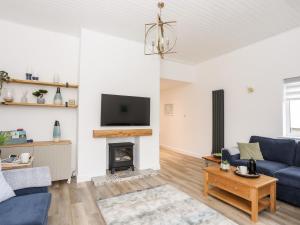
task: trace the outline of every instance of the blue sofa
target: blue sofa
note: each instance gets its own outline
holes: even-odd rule
[[[264,137],[256,136],[251,136],[249,143],[259,143],[260,147],[264,160],[256,160],[258,174],[259,173],[263,174],[274,177],[278,178],[277,187],[277,199],[281,200],[294,205],[300,207],[300,143],[292,139],[276,139]],[[242,165],[247,166],[248,160],[240,160],[240,154],[230,154],[233,152],[229,149],[222,149],[222,160],[228,160],[232,166],[238,166]]]
[[[33,182],[28,181],[28,177],[24,174],[28,174],[28,172],[23,170],[23,174],[20,170],[20,174],[18,175],[19,172],[13,171],[4,171],[3,174],[7,179],[7,182],[11,185],[15,192],[16,196],[5,201],[0,204],[0,225],[47,225],[48,221],[48,212],[50,205],[51,199],[51,195],[48,191],[48,187],[49,183],[47,180],[49,180],[49,174],[45,174],[42,182],[33,181],[42,174],[36,175],[38,174],[37,170],[29,171],[29,173],[33,175],[32,179]],[[29,183],[33,183],[33,187],[28,187]],[[21,182],[15,178],[20,176]],[[19,189],[20,185],[26,187]],[[14,172],[13,176],[8,176],[13,172]],[[42,170],[43,173],[48,170]],[[45,186],[42,186],[43,182]]]

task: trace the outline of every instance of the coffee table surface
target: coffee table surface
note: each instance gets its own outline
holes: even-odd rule
[[[210,156],[203,156],[202,158],[205,160],[213,162],[218,163],[220,164],[221,162],[221,158],[217,158],[212,155],[208,155]]]
[[[235,174],[234,172],[236,168],[234,167],[230,167],[232,168],[228,171],[223,171],[218,167],[208,167],[203,169],[208,172],[217,176],[221,176],[226,179],[229,180],[234,181],[232,182],[238,183],[251,187],[255,188],[259,188],[271,183],[275,182],[278,180],[276,178],[267,176],[262,174],[261,175],[259,178],[247,178],[241,177]]]

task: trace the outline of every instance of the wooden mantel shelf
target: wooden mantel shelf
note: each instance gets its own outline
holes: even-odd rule
[[[146,136],[152,136],[152,129],[120,129],[116,130],[93,130],[93,137],[96,138],[110,138],[123,137],[127,137]]]

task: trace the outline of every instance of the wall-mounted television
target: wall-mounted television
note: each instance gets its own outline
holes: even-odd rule
[[[150,98],[144,97],[124,96],[120,95],[102,94],[101,97],[101,126],[150,126]]]

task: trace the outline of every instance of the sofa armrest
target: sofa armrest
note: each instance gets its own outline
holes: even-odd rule
[[[235,150],[237,149],[231,148],[233,149],[228,149],[224,148],[223,150],[222,148],[222,160],[226,160],[231,164],[233,164],[233,162],[240,159],[240,155],[238,151]]]
[[[32,188],[46,187],[51,185],[51,179],[50,172],[48,167],[37,167],[35,168],[19,169],[13,170],[3,171],[3,174],[6,180],[13,190],[17,190],[21,189]]]

